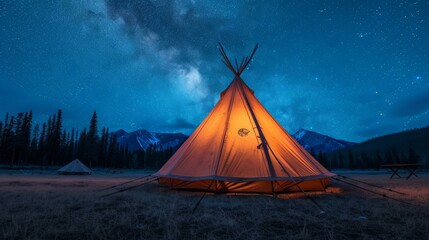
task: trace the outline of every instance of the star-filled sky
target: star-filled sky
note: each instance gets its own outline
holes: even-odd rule
[[[257,42],[260,46],[252,62],[242,76],[271,114],[291,133],[304,128],[349,141],[359,141],[385,134],[429,125],[429,1],[420,0],[404,1],[384,0],[317,1],[313,0],[279,1],[222,1],[100,0],[62,1],[2,0],[0,4],[0,117],[6,114],[33,110],[36,122],[44,121],[60,107],[64,112],[64,127],[81,129],[88,124],[93,111],[97,110],[100,124],[113,130],[122,129],[129,131],[145,128],[154,131],[191,133],[209,112],[219,98],[219,93],[232,81],[233,75],[223,64],[216,44],[221,41],[230,57],[240,59],[249,53]]]

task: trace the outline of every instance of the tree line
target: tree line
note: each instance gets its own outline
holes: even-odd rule
[[[384,164],[391,164],[414,163],[422,163],[422,158],[413,148],[409,148],[407,152],[399,152],[395,146],[392,146],[391,148],[384,151],[384,153],[377,149],[374,153],[360,152],[349,150],[340,149],[334,152],[326,153],[321,153],[323,152],[315,153],[312,149],[310,152],[322,165],[329,169],[370,169],[379,170],[380,166]]]
[[[68,130],[63,127],[63,113],[61,109],[49,117],[47,122],[33,124],[33,115],[32,111],[18,113],[15,115],[6,114],[4,121],[0,121],[0,163],[5,167],[21,167],[30,165],[43,167],[54,166],[62,166],[77,158],[91,168],[97,167],[102,168],[150,168],[154,169],[159,168],[170,158],[173,153],[173,148],[164,149],[152,144],[146,149],[130,151],[127,147],[120,144],[117,137],[114,133],[110,133],[108,128],[103,127],[100,134],[98,130],[98,123],[97,114],[95,110],[89,122],[89,126],[80,131],[74,129]]]

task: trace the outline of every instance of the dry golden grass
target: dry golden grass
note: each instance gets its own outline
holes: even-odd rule
[[[151,183],[139,188],[105,198],[99,197],[104,193],[93,191],[131,179],[131,177],[99,176],[12,175],[2,173],[0,177],[0,239],[429,239],[429,175],[408,180],[402,179],[388,179],[389,175],[358,175],[353,177],[370,182],[386,186],[405,192],[406,196],[394,194],[389,195],[423,206],[410,206],[380,197],[333,182],[327,193],[312,194],[313,198],[326,210],[326,214],[320,214],[316,206],[309,200],[300,194],[282,195],[277,198],[261,195],[219,195],[208,194],[193,215],[192,210],[202,193],[177,191],[159,187],[156,183]]]

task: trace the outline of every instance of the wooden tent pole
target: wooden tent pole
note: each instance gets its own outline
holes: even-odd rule
[[[258,48],[258,44],[256,44],[251,54],[246,60],[244,63],[244,65],[240,67],[240,68],[238,71],[239,76],[244,70],[250,62],[252,59],[255,53]]]
[[[259,137],[261,140],[261,145],[263,149],[268,165],[270,172],[271,177],[275,177],[276,175],[274,171],[274,169],[271,158],[269,153],[267,140],[266,139],[262,131],[262,129],[251,106],[249,101],[245,93],[242,85],[240,83],[240,89],[242,93],[244,99],[249,110],[253,120],[256,126],[259,136]]]

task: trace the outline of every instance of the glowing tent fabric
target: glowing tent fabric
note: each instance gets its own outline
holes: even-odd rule
[[[57,174],[68,175],[87,175],[92,173],[92,171],[79,160],[77,159],[74,160],[57,171],[59,173]]]
[[[189,189],[198,189],[216,192],[275,193],[302,190],[323,190],[328,183],[329,177],[334,175],[317,162],[308,152],[295,141],[267,111],[254,95],[252,91],[240,77],[242,64],[240,68],[234,69],[235,78],[225,91],[221,93],[221,98],[207,117],[187,140],[159,171],[155,175],[159,177],[159,184],[174,188]]]

